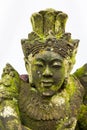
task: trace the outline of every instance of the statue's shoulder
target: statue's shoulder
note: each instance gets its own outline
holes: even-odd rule
[[[0,81],[0,96],[1,100],[3,98],[12,98],[17,96],[18,94],[18,89],[20,85],[20,76],[18,72],[9,64],[5,64],[7,65],[4,67]]]
[[[81,83],[85,88],[86,90],[87,88],[87,63],[85,64],[81,67],[77,69],[74,73],[74,75],[78,78]]]

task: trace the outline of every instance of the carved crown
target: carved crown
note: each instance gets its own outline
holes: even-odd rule
[[[29,39],[23,39],[21,40],[23,52],[25,57],[26,57],[30,54],[34,55],[40,51],[41,50],[51,48],[48,50],[56,52],[60,54],[64,57],[68,57],[66,56],[72,57],[74,52],[76,51],[78,46],[79,40],[75,39],[71,39],[71,34],[69,33],[65,33],[65,25],[68,17],[69,16],[61,11],[57,11],[53,9],[46,9],[48,10],[43,10],[37,13],[34,13],[31,17],[31,21],[33,29],[33,32],[29,33],[28,38]]]

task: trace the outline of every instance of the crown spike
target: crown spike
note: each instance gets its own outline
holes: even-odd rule
[[[61,35],[65,33],[65,26],[68,16],[68,15],[62,12],[63,13],[59,13],[56,17],[55,26],[55,33],[60,36]]]
[[[53,33],[55,30],[55,12],[53,11],[47,11],[45,15],[44,16],[44,34],[45,36],[49,35],[49,34],[50,29]]]
[[[31,16],[31,20],[33,31],[35,32],[39,35],[43,35],[43,18],[41,14],[39,13],[35,13]]]

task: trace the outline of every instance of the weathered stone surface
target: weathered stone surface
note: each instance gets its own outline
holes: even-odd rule
[[[39,12],[32,15],[31,20],[33,28],[32,32],[28,34],[28,39],[22,39],[21,42],[24,55],[25,66],[28,74],[21,75],[8,63],[3,70],[2,77],[0,81],[0,130],[86,130],[87,128],[87,64],[78,69],[75,73],[71,75],[70,73],[75,63],[75,58],[77,51],[79,40],[71,38],[71,33],[65,33],[65,26],[68,16],[61,11],[57,11],[53,9],[46,9],[48,10],[43,10]]]

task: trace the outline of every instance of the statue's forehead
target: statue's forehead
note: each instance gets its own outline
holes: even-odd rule
[[[65,59],[59,54],[51,51],[43,51],[41,52],[40,52],[34,56],[36,60],[40,60],[49,61],[56,60],[57,62],[57,60],[61,62],[62,61]]]

